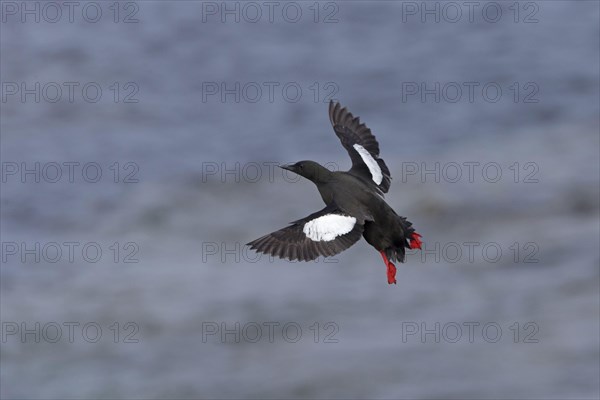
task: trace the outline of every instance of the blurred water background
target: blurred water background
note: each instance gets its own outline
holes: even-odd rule
[[[1,105],[2,223],[0,393],[3,399],[202,398],[599,398],[599,3],[594,1],[479,2],[470,22],[467,7],[458,2],[462,17],[439,2],[309,2],[277,3],[271,16],[266,3],[174,1],[78,3],[70,22],[65,3],[57,2],[63,14],[55,23],[53,9],[36,2],[2,2],[0,71],[3,97]],[[364,240],[328,262],[292,263],[246,253],[241,245],[323,207],[312,183],[292,180],[270,166],[309,158],[345,170],[350,162],[329,125],[326,102],[337,98],[374,131],[394,180],[386,200],[423,234],[427,253],[412,252],[398,269],[398,286],[388,286],[380,256]],[[82,337],[81,327],[91,321],[103,329],[96,344]],[[82,257],[81,248],[90,242],[103,251],[96,263]],[[48,327],[37,344],[33,333],[22,336],[22,327],[36,331],[35,322]],[[99,165],[103,175],[93,184],[81,176],[85,163],[90,181]],[[67,322],[79,323],[72,342],[68,340]],[[34,173],[21,177],[22,168],[34,169],[40,163],[39,184]],[[22,7],[36,8],[42,17],[22,16]],[[62,166],[62,177],[53,183],[53,162]],[[77,242],[72,262],[68,259],[66,242]],[[52,344],[53,327],[61,325],[63,337]],[[439,8],[439,22],[425,12],[423,7]],[[262,327],[262,336],[253,344],[254,322]],[[75,162],[72,183],[63,163]],[[265,323],[277,323],[271,343]],[[73,101],[68,98],[68,81],[76,83]],[[421,83],[440,94],[421,94]],[[220,335],[221,324],[239,334]],[[475,323],[473,341],[469,340],[468,323]],[[58,243],[63,253],[57,258],[51,243]],[[285,323],[294,323],[286,337],[281,330]],[[475,89],[472,101],[467,97],[469,81]],[[37,94],[22,95],[21,83]],[[420,173],[439,168],[439,176]],[[455,102],[457,84],[464,92]],[[103,96],[92,101],[99,86]],[[296,326],[303,331],[294,343]],[[463,334],[455,341],[457,324]]]

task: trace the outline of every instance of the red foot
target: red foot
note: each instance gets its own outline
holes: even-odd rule
[[[395,278],[396,272],[396,268],[394,264],[388,260],[388,259],[384,251],[380,251],[380,253],[387,267],[387,274],[388,284],[395,284],[397,283]]]
[[[422,236],[419,234],[415,232],[414,232],[409,240],[411,249],[421,249],[422,242],[420,239]]]

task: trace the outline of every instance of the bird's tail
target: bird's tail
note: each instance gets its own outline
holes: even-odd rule
[[[412,227],[412,223],[405,218],[398,215],[398,225],[402,228],[398,230],[394,246],[386,250],[388,258],[394,261],[404,262],[405,258],[405,249],[421,249],[422,242],[421,239],[422,236]]]

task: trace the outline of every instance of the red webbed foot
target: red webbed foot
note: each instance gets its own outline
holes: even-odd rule
[[[411,249],[421,249],[422,242],[420,239],[422,236],[419,234],[415,232],[414,232],[409,240]]]
[[[387,274],[388,284],[395,284],[397,283],[395,278],[396,274],[396,268],[394,264],[390,262],[387,265]]]
[[[385,253],[385,251],[380,251],[380,255],[381,254],[385,264],[386,264],[387,270],[387,276],[388,284],[395,284],[397,283],[395,278],[397,269],[393,263],[389,261]]]

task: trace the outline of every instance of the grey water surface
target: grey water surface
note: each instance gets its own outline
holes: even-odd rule
[[[27,2],[34,15],[24,13],[25,2],[3,2],[0,40],[2,199],[0,395],[4,399],[328,398],[596,399],[600,396],[599,257],[599,3],[594,1],[477,2],[472,15],[463,3],[373,1],[269,3],[255,2],[142,1],[79,3],[70,19],[66,3]],[[394,181],[385,199],[423,235],[424,250],[409,252],[406,263],[398,266],[397,285],[388,285],[380,255],[363,240],[334,258],[303,263],[261,257],[244,249],[243,244],[322,208],[321,199],[312,183],[284,175],[275,165],[311,158],[333,169],[348,169],[350,161],[328,123],[327,102],[338,99],[374,131]]]

